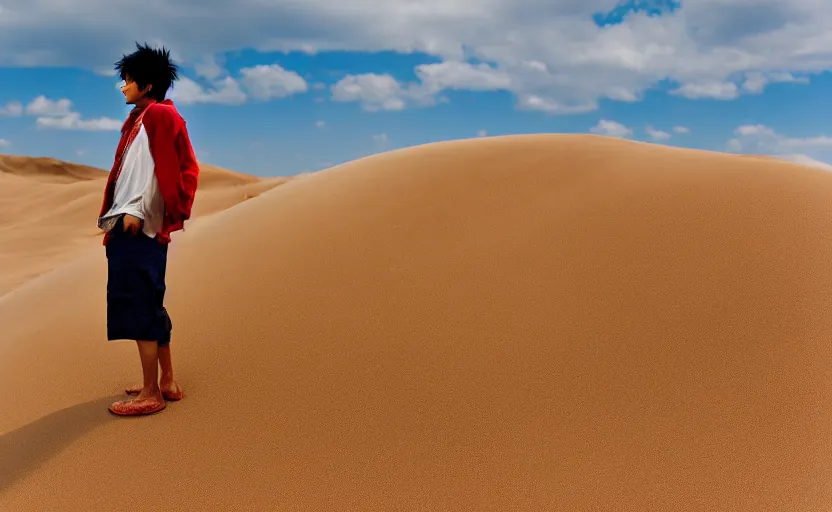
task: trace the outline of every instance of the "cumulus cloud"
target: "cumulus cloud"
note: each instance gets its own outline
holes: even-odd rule
[[[832,150],[832,136],[820,135],[808,137],[791,137],[777,132],[770,127],[760,124],[755,125],[740,125],[734,131],[734,137],[729,140],[726,145],[726,150],[733,153],[758,154],[772,155],[806,165],[816,159],[810,155],[816,152],[824,152],[828,155]]]
[[[23,105],[18,102],[10,102],[4,106],[0,107],[0,116],[16,117],[21,115],[24,111]]]
[[[416,99],[417,95],[403,86],[392,76],[388,74],[378,74],[369,73],[357,75],[348,75],[332,86],[332,100],[340,102],[360,101],[366,111],[396,111],[405,109],[408,99]]]
[[[476,65],[458,61],[446,61],[441,63],[419,65],[415,69],[415,73],[419,78],[423,88],[433,93],[448,89],[489,91],[504,90],[510,89],[512,84],[511,79],[506,71],[494,68],[488,64],[482,63]]]
[[[653,126],[649,125],[645,129],[646,133],[652,140],[657,141],[664,141],[668,140],[672,137],[670,133],[661,130],[655,129]]]
[[[671,91],[671,94],[682,96],[689,99],[701,99],[732,100],[739,96],[739,88],[734,82],[707,82],[705,83],[693,83],[685,84],[678,88]]]
[[[678,134],[688,134],[692,131],[687,127],[678,125],[673,127],[673,131]]]
[[[726,144],[726,151],[733,153],[742,153],[743,149],[743,145],[741,140],[737,138],[733,138],[728,140]]]
[[[492,91],[511,90],[513,83],[508,73],[483,63],[477,65],[458,61],[446,61],[441,63],[418,65],[414,71],[419,80],[408,83],[399,82],[392,75],[370,73],[355,75],[347,75],[331,87],[333,100],[341,102],[359,101],[366,111],[393,111],[402,110],[409,106],[428,106],[447,100],[437,95],[446,90]],[[595,110],[599,107],[595,101],[567,104],[532,94],[518,97],[518,108],[528,110],[537,110],[552,114],[566,114],[581,113]]]
[[[414,72],[419,80],[408,83],[401,83],[389,74],[366,73],[355,75],[347,75],[331,87],[332,97],[334,101],[345,102],[357,101],[361,102],[365,110],[372,111],[386,110],[391,111],[401,110],[410,105],[432,105],[447,99],[436,96],[443,91],[451,90],[487,91],[510,90],[512,86],[512,80],[507,72],[484,63],[475,64],[454,60],[438,63],[417,65]]]
[[[796,77],[790,73],[768,73],[752,72],[745,75],[745,80],[742,84],[742,89],[748,93],[757,94],[762,93],[766,85],[777,83],[808,83],[809,79],[805,77]]]
[[[110,67],[97,67],[93,69],[94,73],[100,76],[109,77],[113,77],[117,76],[115,69]]]
[[[319,121],[316,121],[315,126],[319,128],[324,128],[326,125],[325,121],[321,120],[317,120]]]
[[[197,69],[197,74],[209,83],[205,86],[188,77],[182,77],[175,85],[170,95],[172,99],[183,104],[213,104],[236,105],[244,103],[250,98],[262,101],[306,92],[308,88],[306,81],[295,72],[286,70],[278,65],[261,65],[240,69],[240,78],[236,79],[230,76],[224,76],[227,72],[213,59],[202,60]]]
[[[477,133],[477,137],[486,137],[487,135],[487,131],[483,129],[479,129]]]
[[[11,144],[11,142],[5,139],[0,138],[0,148],[9,147]]]
[[[116,119],[106,117],[102,117],[93,119],[83,119],[79,113],[71,113],[66,115],[53,117],[38,117],[36,120],[36,126],[40,128],[58,129],[65,130],[100,131],[117,131],[121,129],[123,122]]]
[[[221,60],[216,55],[205,55],[201,60],[194,64],[193,68],[197,75],[197,76],[205,78],[209,80],[215,80],[226,74],[226,71],[222,64]]]
[[[146,34],[150,42],[162,41],[179,52],[186,63],[196,63],[203,55],[251,48],[262,51],[302,51],[311,53],[329,50],[423,52],[442,61],[422,70],[415,89],[404,83],[391,96],[373,103],[375,109],[393,110],[409,105],[429,104],[431,90],[438,87],[511,90],[522,108],[535,108],[554,114],[585,112],[600,100],[637,101],[649,87],[668,82],[681,97],[727,99],[762,91],[765,86],[790,76],[795,82],[832,68],[832,4],[818,0],[701,0],[685,2],[674,12],[652,17],[643,12],[630,12],[620,24],[599,28],[593,18],[620,7],[618,0],[490,0],[484,4],[478,0],[389,0],[384,2],[328,0],[306,0],[302,2],[265,2],[254,0],[184,0],[177,2],[174,15],[160,19],[156,13],[170,11],[169,1],[146,0],[138,12],[128,4],[89,0],[71,6],[58,0],[6,0],[0,24],[0,65],[77,65],[94,69],[112,62],[114,57],[133,48],[132,32]],[[202,75],[212,75],[217,71],[202,61]],[[115,26],[133,26],[133,32],[111,30]],[[199,23],[194,23],[192,13],[199,13]]]
[[[777,155],[778,158],[795,163],[829,171],[832,171],[832,166],[828,163],[817,160],[805,154],[786,154],[782,155]]]
[[[622,138],[628,138],[633,136],[633,129],[625,126],[617,122],[609,120],[601,119],[598,124],[589,129],[591,133],[613,137]]]
[[[579,103],[565,104],[550,98],[546,98],[533,94],[529,95],[523,95],[519,97],[517,105],[522,110],[532,110],[541,111],[549,114],[556,115],[577,114],[590,112],[599,109],[598,104],[594,101]]]
[[[174,87],[169,95],[173,100],[184,105],[197,104],[213,104],[236,105],[244,103],[247,98],[237,81],[231,77],[227,77],[217,82],[209,87],[205,87],[190,78],[182,77]]]
[[[386,133],[382,133],[380,134],[374,134],[371,138],[375,145],[380,149],[386,148],[389,144],[389,139]]]
[[[296,94],[303,93],[308,90],[308,84],[302,77],[295,72],[286,70],[277,64],[271,65],[260,65],[253,67],[241,69],[242,82],[253,98],[260,100],[266,100],[274,98],[281,98]]]
[[[35,98],[24,107],[20,102],[13,102],[4,107],[12,115],[26,115],[36,117],[35,123],[38,128],[93,131],[119,131],[123,123],[119,120],[107,117],[101,117],[93,119],[84,119],[80,113],[74,111],[72,103],[69,99],[65,98],[54,100],[50,99],[45,96],[41,95]]]
[[[68,99],[64,98],[53,101],[42,95],[37,97],[28,104],[25,111],[27,115],[34,116],[65,116],[72,113],[72,102]]]

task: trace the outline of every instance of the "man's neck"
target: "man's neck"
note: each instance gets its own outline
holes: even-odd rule
[[[139,100],[134,104],[137,111],[141,111],[151,104],[156,103],[156,101],[152,99],[148,98],[141,98],[143,99]]]

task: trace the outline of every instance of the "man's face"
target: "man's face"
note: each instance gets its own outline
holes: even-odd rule
[[[144,90],[140,90],[137,84],[129,76],[124,80],[124,85],[120,88],[125,97],[126,104],[135,104],[143,98],[149,91],[151,86],[149,84]]]

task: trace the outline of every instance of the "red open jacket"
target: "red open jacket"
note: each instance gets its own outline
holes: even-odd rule
[[[172,101],[165,100],[161,102],[154,102],[147,106],[141,120],[148,137],[150,150],[154,163],[154,170],[165,207],[164,217],[162,227],[156,238],[162,243],[170,243],[170,233],[182,229],[185,221],[190,218],[198,182],[199,168],[188,134],[185,121],[176,109]],[[125,149],[131,144],[136,132],[133,129],[141,111],[135,108],[130,114],[123,125],[114,163],[106,186],[100,216],[104,215],[112,206],[116,181],[120,172]],[[108,232],[104,237],[103,245],[107,243],[109,236]]]

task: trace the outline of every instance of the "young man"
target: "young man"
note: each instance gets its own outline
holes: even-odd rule
[[[137,50],[114,64],[124,83],[121,89],[127,103],[135,106],[124,123],[114,162],[106,187],[98,225],[105,233],[104,240],[108,262],[107,303],[107,340],[136,340],[144,376],[143,384],[126,390],[126,394],[138,396],[111,404],[110,411],[116,415],[130,416],[156,413],[164,409],[168,400],[180,400],[183,392],[174,379],[170,350],[172,324],[164,306],[167,249],[171,232],[182,229],[191,212],[197,186],[199,169],[184,121],[170,100],[164,98],[178,75],[177,67],[170,59],[170,52],[163,48],[155,49],[137,44]],[[161,381],[157,367],[161,366]]]

